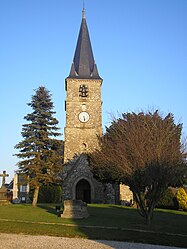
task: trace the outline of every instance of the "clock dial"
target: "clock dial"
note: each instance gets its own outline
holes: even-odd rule
[[[88,121],[89,119],[89,114],[86,112],[81,112],[79,115],[79,120],[84,123]]]

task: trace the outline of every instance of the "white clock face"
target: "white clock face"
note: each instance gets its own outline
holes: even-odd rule
[[[88,121],[89,119],[89,114],[86,112],[81,112],[79,115],[79,120],[84,123]]]

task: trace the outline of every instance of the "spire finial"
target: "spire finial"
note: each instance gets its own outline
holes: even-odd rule
[[[87,18],[85,16],[85,5],[84,0],[83,0],[83,4],[82,17],[83,19]]]

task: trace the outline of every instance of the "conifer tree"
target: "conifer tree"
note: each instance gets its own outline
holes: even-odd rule
[[[32,114],[28,114],[23,118],[30,123],[23,124],[21,133],[23,138],[23,140],[16,145],[15,148],[19,149],[19,153],[15,155],[22,160],[18,162],[18,166],[20,170],[28,175],[29,182],[30,186],[34,188],[33,207],[37,206],[38,195],[40,186],[44,185],[44,184],[57,181],[59,174],[62,170],[63,141],[56,139],[57,136],[62,135],[58,132],[59,128],[57,126],[58,120],[52,116],[56,113],[53,109],[54,108],[50,93],[45,87],[41,86],[35,90],[35,93],[32,97],[31,103],[27,103],[33,110]]]

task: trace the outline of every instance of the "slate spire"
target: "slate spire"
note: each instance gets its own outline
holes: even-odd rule
[[[87,25],[86,20],[84,7],[83,6],[82,16],[82,20],[80,29],[77,43],[73,61],[68,79],[69,78],[91,79],[101,79],[98,73],[97,67],[95,63],[92,48]]]

